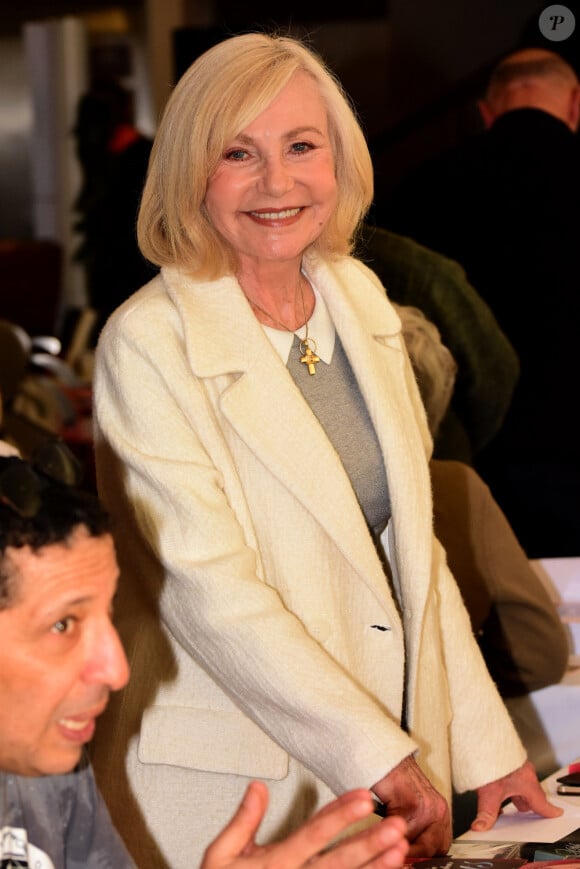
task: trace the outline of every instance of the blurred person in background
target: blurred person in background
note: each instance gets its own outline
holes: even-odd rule
[[[529,558],[580,556],[580,442],[576,432],[575,385],[580,376],[577,342],[580,319],[580,260],[577,241],[580,236],[580,153],[577,133],[580,109],[580,88],[576,70],[558,52],[541,47],[522,47],[503,58],[492,71],[480,108],[486,130],[422,165],[408,175],[385,204],[379,222],[461,263],[468,279],[490,307],[519,357],[520,376],[502,427],[476,459],[475,466],[490,487]]]
[[[85,267],[89,304],[99,314],[94,333],[95,338],[110,314],[133,292],[154,275],[155,270],[144,258],[138,248],[136,234],[137,213],[153,141],[136,127],[134,113],[134,98],[132,92],[113,79],[96,82],[79,100],[74,131],[82,174],[82,186],[74,208],[78,218],[74,228],[82,237],[75,256]]]

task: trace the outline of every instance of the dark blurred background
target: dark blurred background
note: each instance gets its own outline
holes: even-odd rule
[[[307,3],[256,1],[244,4],[230,0],[122,0],[111,7],[101,0],[24,0],[20,3],[3,4],[0,26],[0,236],[34,235],[29,154],[33,115],[29,64],[25,54],[23,30],[27,22],[54,20],[70,17],[80,20],[86,34],[86,59],[89,66],[112,68],[137,91],[140,124],[151,132],[174,78],[199,50],[216,37],[256,26],[277,27],[308,35],[339,75],[357,106],[374,154],[378,190],[387,189],[415,162],[471,133],[479,124],[473,103],[483,76],[494,59],[514,45],[545,4],[526,0],[356,0],[350,13],[339,12],[339,4],[325,0],[311,0]]]

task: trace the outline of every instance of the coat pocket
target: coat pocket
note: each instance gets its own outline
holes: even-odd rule
[[[278,780],[285,778],[288,773],[289,755],[253,722],[242,713],[174,706],[152,706],[144,712],[139,738],[138,755],[140,762],[147,764],[164,764],[201,771],[240,775],[255,778]]]

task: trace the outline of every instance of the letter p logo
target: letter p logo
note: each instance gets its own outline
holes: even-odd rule
[[[541,13],[538,20],[538,26],[540,31],[544,37],[551,41],[562,41],[570,37],[574,31],[575,27],[575,16],[569,8],[563,5],[556,4],[546,7]]]

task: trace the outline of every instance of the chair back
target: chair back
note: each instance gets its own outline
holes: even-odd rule
[[[8,407],[21,381],[27,373],[31,354],[31,340],[26,331],[17,324],[0,318],[0,392],[4,405]]]

